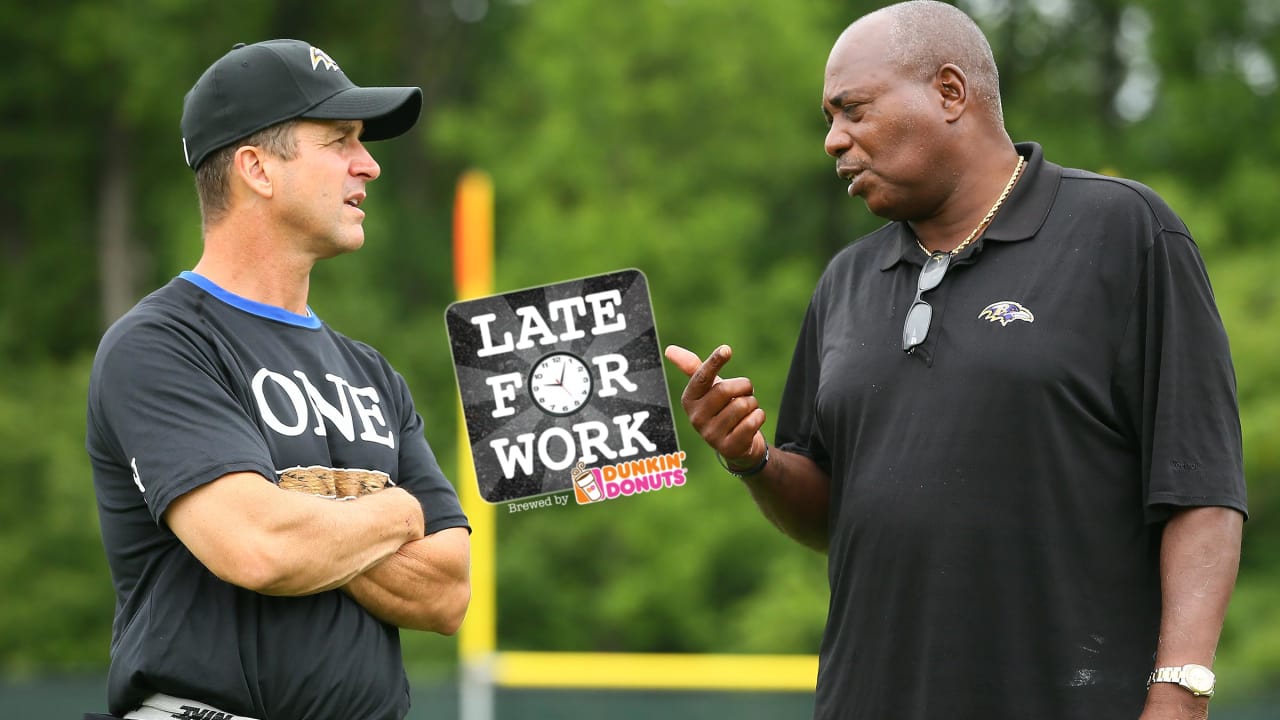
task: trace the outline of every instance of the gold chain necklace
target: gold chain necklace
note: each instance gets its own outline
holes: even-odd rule
[[[955,256],[973,241],[984,227],[989,224],[1010,193],[1020,176],[1026,159],[1019,155],[1017,164],[1008,182],[999,197],[986,215],[963,242],[949,252],[950,256]],[[917,238],[916,241],[919,248],[928,256],[933,255]]]

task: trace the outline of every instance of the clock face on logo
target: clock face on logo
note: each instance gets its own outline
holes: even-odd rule
[[[591,373],[585,362],[576,355],[566,352],[555,352],[544,356],[534,364],[529,374],[528,384],[533,402],[544,412],[551,415],[563,416],[577,412],[588,400],[594,387]]]

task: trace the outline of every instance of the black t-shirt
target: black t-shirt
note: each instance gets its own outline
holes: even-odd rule
[[[379,621],[339,589],[300,597],[269,597],[223,582],[204,567],[167,527],[162,518],[173,499],[231,472],[252,471],[280,484],[323,495],[356,496],[394,483],[422,501],[427,533],[468,525],[454,490],[437,465],[405,381],[375,350],[333,331],[312,315],[300,316],[227,293],[200,276],[186,273],[144,299],[105,334],[96,356],[89,389],[87,436],[103,538],[117,596],[108,687],[110,711],[122,715],[156,692],[202,701],[238,715],[273,718],[400,720],[410,705],[397,628]],[[325,539],[319,536],[304,552],[325,553]]]
[[[926,342],[909,355],[902,350],[902,329],[925,255],[907,224],[891,223],[838,253],[820,280],[805,318],[779,413],[776,446],[809,456],[830,472],[829,615],[821,650],[815,718],[925,720],[948,718],[1130,719],[1139,716],[1154,656],[1161,610],[1158,557],[1162,527],[1170,506],[1220,505],[1246,511],[1240,430],[1228,345],[1201,258],[1184,225],[1155,193],[1140,184],[1060,167],[1044,160],[1035,144],[1020,144],[1029,167],[984,237],[955,257],[939,287],[924,294],[934,311]]]

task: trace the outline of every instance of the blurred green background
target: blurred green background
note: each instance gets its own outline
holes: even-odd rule
[[[322,47],[360,84],[421,85],[426,96],[422,120],[409,136],[370,146],[384,174],[369,190],[364,250],[319,266],[310,304],[332,327],[375,344],[407,376],[445,470],[456,467],[456,389],[442,313],[453,296],[450,249],[452,192],[459,173],[474,166],[492,172],[496,193],[496,292],[633,267],[647,274],[661,340],[705,353],[723,341],[736,349],[731,371],[752,376],[767,414],[774,414],[799,322],[823,265],[838,249],[881,223],[847,195],[823,149],[822,71],[830,44],[849,21],[882,3],[850,1],[634,0],[419,0],[415,2],[91,0],[41,4],[0,3],[0,42],[11,62],[0,78],[0,169],[10,185],[0,196],[0,632],[0,717],[10,697],[54,697],[61,681],[97,692],[107,661],[113,603],[83,444],[84,399],[91,356],[103,329],[140,297],[196,262],[200,246],[198,208],[177,129],[183,95],[201,71],[236,42],[295,36]],[[1200,243],[1232,343],[1239,385],[1251,508],[1240,578],[1219,649],[1219,708],[1262,706],[1280,681],[1280,293],[1275,282],[1280,198],[1280,2],[1272,0],[968,0],[960,3],[988,32],[1001,70],[1007,123],[1014,140],[1037,140],[1057,163],[1132,177],[1155,187],[1181,215]],[[823,558],[777,535],[686,424],[678,422],[691,480],[683,489],[587,508],[570,507],[507,515],[499,507],[499,644],[502,649],[613,651],[813,653],[817,649],[828,600]],[[405,656],[416,683],[447,686],[455,671],[455,640],[410,632]],[[684,386],[670,371],[673,396]]]

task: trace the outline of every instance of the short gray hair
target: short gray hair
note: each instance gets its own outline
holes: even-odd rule
[[[951,63],[963,70],[968,80],[971,94],[979,99],[993,120],[1003,126],[1003,116],[999,85],[999,75],[991,47],[983,31],[969,15],[954,6],[934,0],[909,0],[874,11],[865,17],[880,16],[890,19],[890,62],[897,64],[907,76],[930,80],[942,65]]]
[[[203,226],[207,227],[221,220],[229,209],[230,201],[230,179],[232,160],[237,150],[245,145],[260,147],[268,153],[285,160],[293,160],[297,155],[298,145],[294,130],[297,124],[297,120],[287,120],[259,131],[246,138],[229,144],[208,154],[195,171],[196,186]]]

